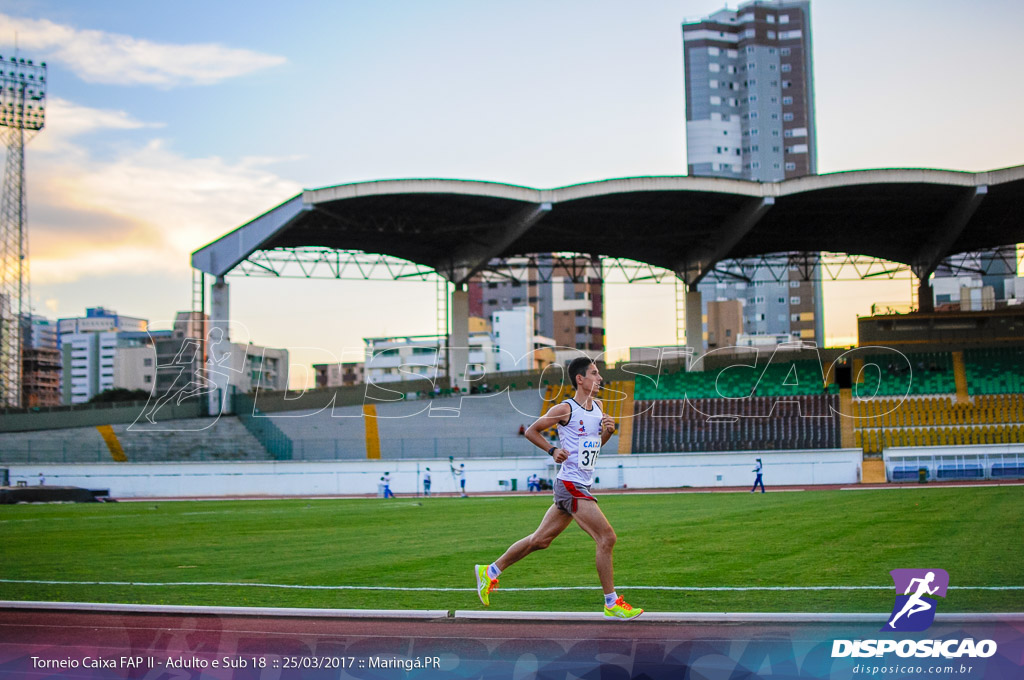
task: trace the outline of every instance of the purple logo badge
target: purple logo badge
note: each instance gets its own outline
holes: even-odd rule
[[[896,593],[895,604],[888,622],[882,631],[918,632],[926,630],[933,623],[937,605],[936,597],[945,597],[949,581],[949,574],[944,569],[895,569],[889,572],[893,579]]]

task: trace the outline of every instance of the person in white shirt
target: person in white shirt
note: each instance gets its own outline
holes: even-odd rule
[[[765,492],[762,476],[762,471],[763,467],[761,458],[756,458],[756,466],[753,470],[756,474],[755,481],[750,493],[754,493],[759,484],[760,485],[762,494]]]
[[[589,357],[579,357],[568,364],[568,376],[576,390],[574,397],[554,406],[526,430],[526,438],[551,456],[555,462],[561,465],[554,484],[554,502],[535,531],[511,545],[493,564],[475,566],[478,595],[485,606],[489,606],[489,594],[498,587],[498,575],[534,551],[545,549],[573,520],[595,540],[597,573],[605,596],[604,617],[619,619],[632,619],[643,613],[643,609],[634,609],[615,593],[612,554],[617,538],[615,532],[590,492],[595,466],[601,448],[614,433],[615,425],[612,418],[604,413],[602,402],[594,397],[603,383],[597,367]],[[541,432],[557,425],[559,445],[551,447]]]

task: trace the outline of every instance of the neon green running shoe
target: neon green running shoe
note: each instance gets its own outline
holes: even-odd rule
[[[618,619],[627,620],[636,618],[644,612],[643,608],[635,609],[625,601],[621,595],[615,602],[612,607],[605,606],[604,611],[604,617],[607,619]]]
[[[498,588],[498,579],[489,577],[487,572],[488,570],[488,565],[475,565],[475,571],[478,595],[480,600],[485,606],[489,606],[489,593]]]

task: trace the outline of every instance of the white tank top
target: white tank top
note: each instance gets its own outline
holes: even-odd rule
[[[601,446],[601,423],[603,414],[596,401],[592,401],[592,409],[588,411],[584,409],[573,399],[567,399],[564,403],[568,403],[572,408],[567,424],[556,426],[561,448],[568,453],[568,457],[561,465],[557,478],[587,486],[591,485],[594,474],[594,468]]]

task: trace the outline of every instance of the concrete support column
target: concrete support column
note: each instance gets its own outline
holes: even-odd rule
[[[703,356],[706,350],[703,335],[702,295],[697,289],[686,291],[685,298],[685,322],[686,342],[693,352],[693,361],[691,365],[691,370],[703,370]]]
[[[918,290],[918,311],[923,312],[934,312],[934,297],[933,288],[930,279],[930,275],[919,279]]]
[[[468,390],[469,384],[467,372],[467,366],[469,358],[468,342],[469,328],[469,315],[468,292],[463,284],[459,284],[452,293],[451,302],[451,316],[452,328],[449,347],[449,374],[452,387],[458,386],[460,390]]]
[[[229,328],[230,321],[229,298],[229,287],[223,276],[219,276],[211,287],[211,318],[209,324],[209,334],[207,338],[207,378],[213,383],[208,396],[209,402],[209,413],[214,416],[231,412],[231,404],[229,400],[230,356],[231,350]]]

